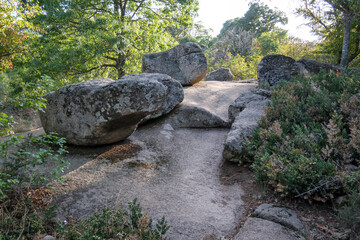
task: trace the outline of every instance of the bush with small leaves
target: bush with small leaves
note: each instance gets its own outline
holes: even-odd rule
[[[252,138],[247,145],[249,157],[253,162],[252,166],[255,170],[257,179],[268,182],[275,190],[285,196],[294,196],[306,198],[311,200],[324,201],[334,198],[335,194],[348,194],[359,189],[354,189],[360,182],[359,174],[360,146],[360,76],[359,72],[328,73],[323,73],[309,77],[299,77],[287,83],[283,82],[276,88],[272,90],[272,104],[265,109],[266,113],[260,123],[260,128],[252,134]]]

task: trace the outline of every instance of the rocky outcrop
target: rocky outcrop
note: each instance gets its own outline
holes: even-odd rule
[[[317,74],[321,72],[322,71],[327,72],[334,71],[334,72],[343,70],[343,68],[333,65],[320,62],[313,60],[305,59],[301,59],[296,62],[298,64],[306,70],[306,73],[311,74]]]
[[[337,72],[344,70],[344,68],[337,66],[316,61],[315,60],[303,59],[296,61],[289,57],[281,55],[268,55],[262,59],[258,66],[258,74],[259,86],[263,88],[267,88],[272,87],[277,85],[281,80],[290,81],[291,77],[302,74],[305,75],[313,74],[317,74],[322,71],[328,73],[332,71]]]
[[[229,68],[220,68],[210,73],[206,76],[204,80],[207,81],[232,81],[234,80],[234,76]]]
[[[298,75],[300,72],[300,67],[295,60],[289,57],[281,55],[268,55],[263,58],[260,62],[257,69],[257,73],[259,82],[259,86],[262,88],[268,88],[277,85],[281,80],[290,81],[291,77]]]
[[[232,124],[231,128],[228,134],[224,144],[223,159],[237,162],[242,163],[241,155],[243,151],[243,147],[248,138],[251,134],[258,126],[258,122],[264,114],[264,108],[270,101],[267,97],[257,94],[253,92],[248,92],[238,97],[229,107],[229,119]]]
[[[178,81],[184,86],[188,85],[192,85],[202,80],[206,76],[208,68],[206,58],[198,44],[189,42],[184,44],[179,45],[169,50],[163,52],[147,54],[143,55],[142,72],[145,73],[161,73],[166,74],[172,77]]]
[[[271,204],[262,204],[257,208],[252,216],[247,219],[244,225],[237,234],[234,238],[234,240],[251,240],[266,239],[289,240],[305,240],[305,238],[301,235],[306,233],[306,229],[304,223],[300,220],[295,212],[290,209],[285,208],[281,207]]]
[[[43,97],[47,100],[47,107],[44,112],[40,112],[40,116],[43,127],[46,132],[57,132],[61,137],[65,137],[68,143],[79,145],[97,145],[113,143],[124,139],[131,135],[137,127],[140,121],[148,115],[157,111],[163,107],[165,101],[166,91],[164,85],[158,81],[141,76],[134,82],[134,75],[128,79],[125,77],[117,81],[110,79],[97,79],[63,87],[56,91],[48,94]]]
[[[147,121],[151,119],[157,118],[168,113],[175,108],[178,104],[182,102],[184,98],[184,92],[183,88],[179,82],[171,77],[165,74],[153,73],[145,73],[137,75],[129,75],[122,78],[122,80],[126,79],[127,80],[134,80],[145,79],[157,81],[164,85],[166,93],[165,103],[161,109],[153,113],[148,115],[143,119],[141,123],[145,123]]]

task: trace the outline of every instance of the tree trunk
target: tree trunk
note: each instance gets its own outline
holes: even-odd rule
[[[343,67],[347,67],[349,62],[349,56],[350,42],[351,24],[352,17],[351,13],[347,12],[344,12],[344,26],[343,43],[341,59],[340,65]]]
[[[125,75],[125,67],[126,59],[126,55],[120,54],[118,54],[118,57],[116,61],[116,65],[115,65],[118,72],[118,79],[119,79]]]

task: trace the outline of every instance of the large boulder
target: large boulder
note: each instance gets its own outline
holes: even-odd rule
[[[79,145],[97,145],[113,143],[124,139],[131,135],[137,127],[140,121],[148,115],[155,112],[163,107],[165,101],[166,91],[163,84],[155,80],[139,76],[138,81],[125,77],[117,81],[110,79],[97,79],[76,84],[65,86],[44,96],[47,101],[47,107],[44,112],[40,112],[40,116],[43,127],[46,132],[57,132],[61,137],[65,137],[68,143]]]
[[[263,58],[260,62],[257,69],[257,73],[259,82],[259,86],[262,88],[268,88],[277,85],[281,80],[290,81],[291,77],[295,76],[299,74],[301,70],[299,64],[297,64],[295,60],[289,57],[282,55],[268,55]]]
[[[147,121],[151,119],[157,118],[170,112],[176,106],[183,101],[184,97],[184,91],[182,85],[178,81],[171,77],[165,74],[153,73],[142,73],[144,74],[135,75],[137,74],[125,76],[123,79],[132,80],[146,79],[150,80],[154,80],[159,82],[164,85],[166,92],[166,97],[165,102],[163,106],[160,110],[146,116],[141,123],[145,123]]]
[[[189,42],[184,44],[179,45],[169,50],[163,52],[147,54],[143,55],[142,70],[143,73],[161,73],[166,74],[172,77],[180,82],[184,86],[188,85],[192,85],[202,80],[206,76],[208,69],[207,60],[201,48],[198,44]]]
[[[210,73],[206,76],[204,80],[207,81],[232,81],[234,80],[234,76],[229,68],[220,68]]]

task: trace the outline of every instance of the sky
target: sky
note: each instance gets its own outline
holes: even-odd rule
[[[249,0],[199,0],[199,16],[196,20],[202,22],[205,27],[213,29],[212,35],[216,37],[219,33],[225,21],[238,17],[243,17],[249,7],[248,6]],[[317,38],[311,34],[311,29],[303,24],[307,21],[300,16],[296,16],[294,13],[295,9],[300,5],[300,0],[261,0],[266,4],[273,9],[277,8],[279,10],[284,11],[288,18],[288,24],[284,26],[280,25],[281,28],[288,30],[288,34],[292,36],[300,38],[304,40],[311,41],[315,41]]]

